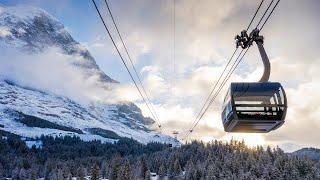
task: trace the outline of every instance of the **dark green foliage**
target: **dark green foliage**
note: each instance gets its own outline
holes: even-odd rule
[[[9,137],[7,136],[19,138],[19,136],[9,132],[2,130],[0,130],[0,138],[2,136]]]
[[[141,179],[146,180],[151,180],[151,174],[150,170],[147,170],[145,173],[144,177]]]
[[[138,177],[142,179],[146,179],[146,174],[148,173],[148,169],[145,159],[145,157],[141,157],[139,161],[138,167],[139,167]]]
[[[100,178],[100,169],[98,165],[96,163],[91,169],[91,180],[99,180]]]
[[[0,179],[4,178],[3,177],[4,171],[3,173],[4,169],[4,168],[0,162]]]
[[[119,170],[117,179],[120,180],[133,180],[134,178],[133,179],[133,174],[131,166],[128,160],[126,159],[124,159],[122,164],[120,168],[120,172]]]
[[[43,136],[39,138],[43,144],[42,148],[38,149],[34,147],[29,149],[24,142],[18,136],[14,136],[9,133],[4,133],[5,139],[0,134],[0,166],[0,173],[5,177],[18,177],[22,169],[22,174],[23,176],[26,169],[28,175],[38,178],[43,176],[47,179],[59,177],[63,176],[66,180],[70,175],[73,177],[85,178],[84,177],[91,174],[91,167],[97,164],[99,168],[99,178],[102,174],[106,178],[108,178],[111,170],[116,163],[112,163],[112,158],[117,154],[120,160],[117,166],[116,177],[122,168],[124,163],[122,156],[127,156],[132,158],[126,160],[131,166],[121,171],[124,173],[133,173],[131,167],[132,159],[144,154],[149,154],[166,149],[168,145],[157,143],[153,143],[144,145],[132,139],[122,138],[114,144],[109,143],[105,144],[99,141],[85,142],[78,137],[72,137],[68,136],[62,137],[47,137]]]
[[[115,139],[120,139],[121,137],[117,134],[115,132],[99,128],[86,128],[88,129],[84,129],[92,134],[98,135],[106,138]]]
[[[164,179],[164,178],[166,175],[166,168],[164,164],[165,163],[162,163],[159,168],[158,172],[159,178],[160,180]]]
[[[103,179],[107,179],[105,178],[109,177],[109,169],[110,167],[107,161],[103,161],[101,164],[101,175]]]
[[[17,116],[16,121],[20,122],[24,124],[29,127],[36,127],[43,128],[58,129],[60,130],[74,132],[79,134],[83,134],[83,132],[79,129],[77,129],[60,125],[51,122],[34,116],[23,114],[25,113],[20,112],[16,112],[17,114]]]
[[[111,180],[115,180],[119,178],[118,177],[120,173],[120,171],[122,159],[119,155],[116,155],[111,161],[111,165],[109,177]]]

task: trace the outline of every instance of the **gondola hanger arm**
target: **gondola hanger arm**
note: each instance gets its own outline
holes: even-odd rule
[[[260,35],[259,34],[260,30],[256,28],[248,35],[246,30],[243,30],[240,35],[238,35],[235,37],[236,41],[236,46],[239,47],[239,46],[243,48],[244,49],[248,48],[254,43],[252,42],[256,42],[258,48],[264,67],[264,71],[262,76],[259,81],[260,82],[268,82],[269,80],[270,75],[271,71],[271,67],[269,59],[263,45],[264,41],[264,37]]]

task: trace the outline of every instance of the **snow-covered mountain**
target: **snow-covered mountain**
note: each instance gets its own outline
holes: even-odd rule
[[[86,48],[74,40],[62,24],[55,18],[42,9],[27,6],[17,6],[13,7],[0,7],[0,41],[2,45],[18,48],[28,53],[32,52],[37,53],[45,50],[50,47],[58,47],[65,53],[69,55],[78,55],[83,57],[84,61],[77,62],[77,66],[81,67],[88,76],[97,75],[99,76],[102,82],[116,82],[100,70],[94,59]]]
[[[36,137],[42,135],[76,135],[85,140],[99,139],[103,141],[113,141],[120,137],[131,137],[143,143],[154,141],[178,144],[180,143],[173,138],[159,133],[150,129],[154,122],[151,118],[143,116],[140,109],[134,104],[130,102],[122,102],[109,104],[95,102],[88,104],[77,102],[71,98],[55,94],[49,91],[41,91],[29,86],[26,87],[16,83],[12,77],[8,79],[0,80],[0,131],[13,133],[25,137]],[[96,86],[107,87],[106,90],[111,91],[112,84],[117,84],[118,82],[108,76],[99,68],[94,59],[86,48],[73,39],[62,24],[55,18],[40,8],[20,6],[16,7],[0,7],[0,46],[10,49],[16,49],[26,54],[34,54],[41,53],[52,47],[59,48],[65,55],[77,57],[81,55],[82,61],[76,61],[72,65],[79,69],[89,78],[93,76],[99,77]],[[0,57],[0,62],[5,61],[4,57]]]

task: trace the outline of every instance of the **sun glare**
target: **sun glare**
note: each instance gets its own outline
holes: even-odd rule
[[[265,141],[262,135],[261,134],[253,133],[238,133],[236,134],[227,134],[223,139],[223,140],[230,141],[231,139],[240,141],[244,140],[246,145],[250,146],[251,147],[259,145],[265,145]]]

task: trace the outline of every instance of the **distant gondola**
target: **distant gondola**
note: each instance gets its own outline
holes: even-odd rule
[[[244,30],[240,36],[236,36],[237,42],[237,46],[240,46],[245,49],[252,45],[253,40],[258,45],[259,51],[263,61],[265,70],[260,82],[233,82],[230,87],[224,100],[222,115],[221,115],[224,128],[226,132],[264,133],[266,133],[276,129],[283,125],[285,119],[287,108],[287,101],[284,89],[279,82],[268,82],[270,74],[270,65],[269,60],[263,47],[263,37],[258,35],[260,30],[256,29],[248,36]]]

